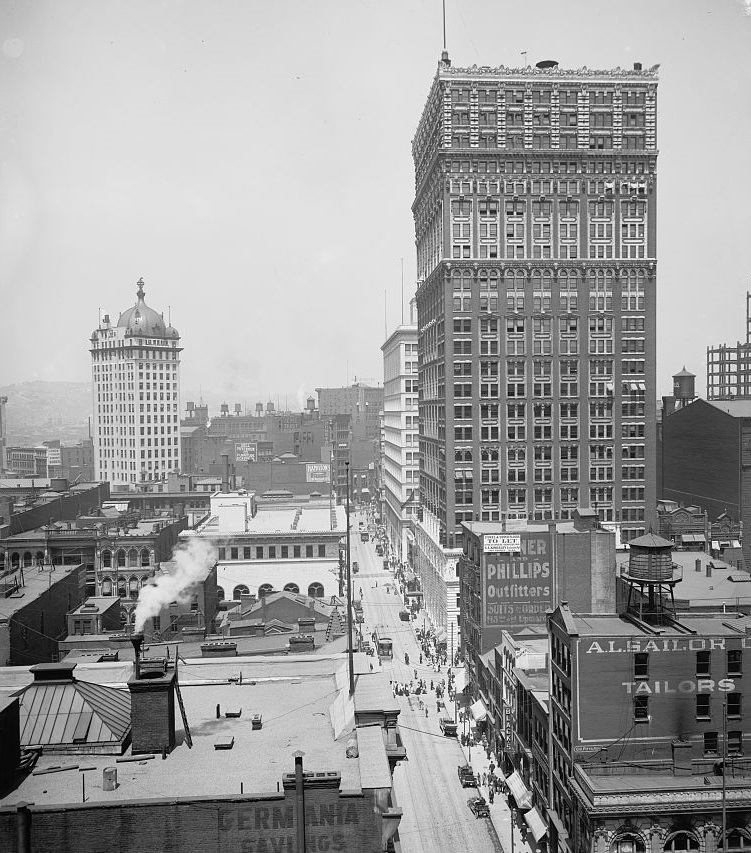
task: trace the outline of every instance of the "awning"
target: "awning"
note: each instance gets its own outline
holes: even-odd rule
[[[681,541],[684,543],[705,543],[706,539],[704,535],[698,534],[681,534]]]
[[[536,842],[538,842],[547,834],[547,828],[537,809],[533,806],[529,811],[524,814],[524,819],[531,831]]]
[[[721,549],[720,548],[718,540],[712,540],[711,543],[711,549],[716,551]]]
[[[732,548],[742,548],[741,544],[739,540],[732,540],[731,545]]]
[[[475,721],[480,722],[484,721],[487,716],[487,710],[481,698],[479,699],[470,707],[470,712]]]
[[[516,770],[510,776],[506,777],[505,782],[518,807],[522,809],[530,809],[532,806],[532,797],[530,792],[527,788]]]
[[[440,643],[442,642],[446,642],[447,636],[445,629],[441,627],[438,630],[436,634],[436,642]]]

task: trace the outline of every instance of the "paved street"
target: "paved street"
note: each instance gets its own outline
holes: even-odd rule
[[[398,804],[404,811],[399,833],[403,853],[453,853],[465,850],[475,853],[494,853],[502,850],[490,819],[475,819],[466,803],[475,792],[475,788],[462,788],[457,777],[457,766],[465,761],[457,739],[444,737],[439,730],[434,693],[427,695],[428,716],[418,708],[418,697],[397,697],[402,707],[399,724],[409,759],[397,767],[394,776],[394,786]],[[394,585],[389,572],[382,568],[383,560],[376,556],[374,542],[360,543],[357,528],[358,518],[353,515],[352,559],[359,561],[360,571],[353,578],[353,591],[356,596],[362,587],[364,600],[363,636],[368,636],[379,625],[386,626],[394,644],[394,659],[383,663],[383,668],[396,681],[404,682],[414,678],[415,668],[425,681],[445,679],[445,670],[437,675],[430,666],[418,664],[420,650],[414,634],[413,622],[400,622],[399,611],[404,607],[401,597],[394,594]],[[404,664],[405,650],[409,654],[410,666]]]

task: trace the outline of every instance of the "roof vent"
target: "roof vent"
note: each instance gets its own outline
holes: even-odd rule
[[[73,671],[77,665],[77,663],[63,661],[56,663],[42,663],[32,666],[29,671],[34,675],[34,682],[73,682]]]
[[[641,71],[643,66],[641,62],[634,62],[633,66],[633,70],[636,71]]]
[[[539,69],[546,69],[555,68],[559,66],[559,62],[555,60],[544,60],[536,63],[536,67]]]

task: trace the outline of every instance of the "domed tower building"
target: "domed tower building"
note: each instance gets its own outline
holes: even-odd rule
[[[145,303],[143,278],[138,280],[136,304],[122,313],[114,326],[106,314],[91,337],[93,392],[95,470],[97,479],[109,482],[113,491],[133,490],[137,482],[159,480],[169,472],[179,470],[180,460],[179,390],[180,335],[163,316]]]

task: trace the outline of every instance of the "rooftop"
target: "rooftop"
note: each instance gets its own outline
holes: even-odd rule
[[[687,637],[686,629],[699,635],[744,636],[747,630],[751,632],[751,617],[746,616],[739,617],[735,614],[708,614],[704,615],[680,614],[678,621],[679,625],[667,623],[659,626],[659,634],[641,627],[636,623],[614,614],[598,615],[569,614],[580,637],[592,636],[634,637],[638,638],[649,637],[661,638],[668,637]]]
[[[338,504],[331,507],[327,501],[312,505],[304,503],[299,506],[260,506],[255,516],[248,519],[248,530],[230,531],[220,528],[218,516],[213,516],[197,530],[198,535],[214,536],[218,534],[233,533],[253,535],[286,534],[292,535],[307,534],[335,533],[341,536],[346,534],[346,508]],[[336,522],[332,529],[332,509]]]
[[[305,771],[336,771],[341,773],[341,789],[358,790],[369,777],[383,780],[384,739],[367,732],[359,741],[360,759],[346,758],[346,746],[354,727],[349,724],[335,740],[330,710],[334,700],[347,692],[346,657],[341,655],[189,660],[179,666],[179,682],[194,748],[187,747],[182,719],[176,708],[176,747],[166,760],[144,756],[116,763],[112,756],[89,755],[63,763],[59,757],[41,756],[35,768],[38,772],[62,763],[71,769],[27,777],[0,802],[0,806],[26,801],[45,806],[79,799],[80,767],[87,767],[87,799],[99,802],[161,797],[216,796],[238,794],[242,783],[245,793],[275,793],[283,775],[294,770],[294,752],[303,750]],[[384,708],[394,700],[381,673],[370,674],[366,655],[356,655],[357,688],[356,701]],[[80,679],[95,673],[100,678],[115,678],[115,686],[128,696],[123,680],[132,674],[132,664],[80,664]],[[116,765],[118,786],[113,792],[102,790],[102,770]],[[215,750],[216,740],[227,737],[234,738],[234,748]],[[254,714],[262,715],[262,728],[254,731],[251,722]],[[227,711],[241,712],[239,717],[225,717]],[[7,670],[0,670],[1,687]],[[129,748],[123,757],[131,758]]]
[[[120,598],[111,596],[107,597],[102,596],[98,597],[93,596],[87,598],[85,601],[73,610],[69,611],[69,615],[85,615],[95,613],[102,613],[116,606],[119,612],[120,602]]]
[[[718,400],[706,401],[709,405],[727,413],[733,417],[751,417],[751,399],[737,399],[733,400]]]
[[[19,584],[17,591],[0,600],[0,623],[9,619],[16,613],[31,604],[52,586],[57,583],[82,569],[82,564],[75,566],[57,566],[51,571],[46,567],[27,567],[8,574],[0,580],[0,590],[6,585],[13,584],[14,580]],[[23,572],[23,585],[21,585],[21,576]]]

